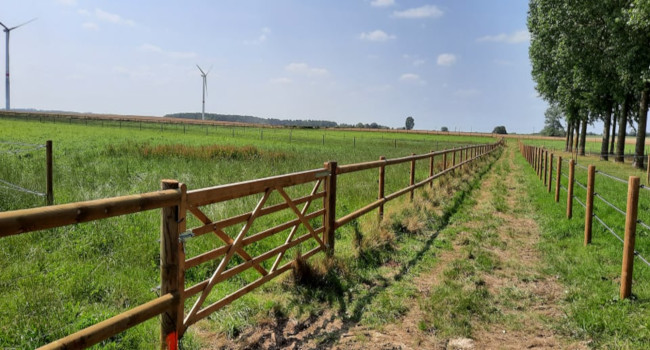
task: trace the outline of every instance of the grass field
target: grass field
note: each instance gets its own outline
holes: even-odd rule
[[[321,167],[324,161],[335,160],[342,164],[379,159],[381,155],[391,158],[473,143],[494,142],[492,138],[457,137],[369,132],[245,128],[241,127],[155,126],[148,124],[141,129],[137,123],[116,122],[60,123],[1,119],[0,125],[0,161],[0,179],[34,191],[44,192],[45,162],[43,149],[14,153],[23,147],[12,143],[42,144],[50,138],[54,144],[54,195],[56,204],[152,191],[159,189],[161,179],[170,178],[186,183],[189,190]],[[0,243],[0,323],[0,348],[33,348],[59,338],[154,298],[159,280],[159,210],[5,238]],[[339,177],[337,213],[347,213],[368,203],[377,196],[377,171],[367,171]],[[235,333],[251,320],[251,315],[277,310],[278,302],[272,298],[245,297],[227,310],[211,316],[223,331]],[[151,320],[102,344],[107,348],[149,349],[156,346],[158,334],[157,320]],[[0,211],[41,206],[44,198],[0,187]],[[337,251],[346,255],[353,251],[359,225],[365,225],[363,219],[337,231]],[[408,185],[408,164],[388,168],[386,174],[386,194]],[[246,198],[212,210],[215,220],[250,210],[255,206],[256,198]],[[214,248],[215,241],[205,240],[188,247],[188,256]],[[199,282],[210,271],[209,266],[187,275],[189,282]],[[416,165],[416,181],[428,176],[428,165],[426,159]],[[237,287],[241,280],[223,285],[217,294],[222,295]],[[191,333],[184,344],[190,348],[198,346]],[[298,186],[290,194],[304,193],[305,187]],[[278,243],[285,237],[278,235]]]
[[[556,274],[565,287],[565,308],[568,316],[563,323],[557,326],[557,330],[576,339],[591,338],[593,348],[609,348],[638,349],[645,348],[650,340],[649,300],[650,296],[650,267],[635,258],[632,289],[633,299],[619,300],[620,279],[623,244],[594,219],[592,245],[583,247],[585,210],[574,200],[573,219],[566,219],[566,191],[561,190],[560,203],[554,203],[553,194],[546,191],[530,166],[526,163],[525,179],[528,185],[528,193],[537,212],[536,218],[543,230],[541,249],[545,252],[548,272]],[[597,173],[595,180],[595,192],[617,207],[625,211],[628,185]],[[584,166],[594,164],[597,170],[626,179],[628,175],[639,175],[645,184],[645,173],[633,169],[627,164],[599,161],[597,157],[579,157],[578,163]],[[598,198],[594,198],[594,213],[616,232],[623,238],[625,217]],[[636,248],[646,258],[650,256],[650,231],[637,225]],[[639,219],[646,223],[650,223],[650,191],[641,189],[639,200]],[[576,167],[576,181],[586,185],[587,171],[580,167]],[[580,201],[585,202],[586,192],[580,185],[574,185],[574,194]],[[568,181],[563,175],[561,182],[565,188]],[[563,173],[567,173],[568,165],[563,163]],[[518,157],[518,162],[525,162],[522,157]]]
[[[523,142],[527,144],[542,147],[556,151],[563,151],[565,146],[565,140],[563,139],[552,140],[540,139],[527,139]],[[597,138],[597,140],[589,140],[594,138],[590,136],[587,141],[585,147],[585,152],[589,154],[599,155],[601,151],[601,138]],[[630,163],[632,159],[627,157],[633,155],[635,151],[634,136],[627,136],[624,151],[625,156],[626,154],[626,161]],[[646,145],[646,151],[645,153],[647,156],[650,145]]]

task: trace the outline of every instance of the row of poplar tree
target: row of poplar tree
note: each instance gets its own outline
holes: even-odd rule
[[[650,89],[650,0],[531,0],[529,4],[528,27],[531,35],[530,56],[532,67],[532,74],[538,93],[550,103],[559,105],[567,119],[566,150],[571,151],[577,148],[583,154],[588,123],[601,119],[604,124],[601,158],[608,159],[608,154],[614,154],[615,161],[624,161],[624,150],[627,125],[637,124],[637,130],[634,166],[643,168],[646,127]],[[615,145],[613,137],[617,134]]]

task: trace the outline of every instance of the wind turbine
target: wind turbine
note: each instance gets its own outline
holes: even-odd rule
[[[205,120],[204,115],[205,117],[205,98],[207,91],[207,76],[209,73],[212,67],[206,72],[205,73],[197,63],[197,68],[200,70],[203,81],[202,89],[203,93],[202,100],[202,120]]]
[[[10,73],[9,66],[10,68],[9,61],[9,45],[10,33],[11,31],[27,24],[36,20],[36,17],[24,23],[10,28],[6,26],[0,22],[0,24],[4,29],[5,34],[6,32],[6,109],[9,110],[10,108]]]

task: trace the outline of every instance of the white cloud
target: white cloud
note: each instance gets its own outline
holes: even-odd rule
[[[521,43],[528,42],[530,38],[530,33],[526,30],[520,30],[514,32],[510,34],[503,33],[496,35],[489,35],[481,37],[476,40],[479,42],[498,42],[512,44],[516,44]]]
[[[72,6],[76,5],[77,1],[75,0],[57,0],[57,3],[67,6]]]
[[[77,10],[77,13],[83,16],[89,17],[94,16],[97,20],[110,23],[129,26],[135,26],[135,21],[121,17],[120,15],[108,12],[103,10],[97,7],[92,13],[85,9],[81,9]]]
[[[419,55],[405,54],[403,54],[402,57],[404,59],[410,61],[413,66],[417,67],[422,65],[426,63],[426,60],[421,58]]]
[[[427,62],[426,61],[422,59],[417,59],[413,61],[412,64],[417,67],[418,66],[422,65]]]
[[[471,89],[460,89],[455,92],[454,95],[458,97],[465,98],[475,97],[481,94],[481,91],[477,89],[469,88]]]
[[[329,74],[328,70],[324,68],[320,68],[312,67],[305,63],[291,63],[285,66],[285,70],[292,73],[303,75],[310,77],[314,77],[325,76]]]
[[[266,41],[271,33],[271,29],[267,27],[261,28],[261,32],[259,36],[255,39],[251,41],[244,41],[244,44],[251,45],[257,45],[262,43]]]
[[[278,78],[272,79],[271,78],[270,83],[274,84],[283,85],[289,84],[293,82],[290,78],[285,77],[282,77]]]
[[[376,30],[369,32],[365,33],[365,32],[360,34],[359,37],[362,41],[363,40],[378,42],[383,42],[394,39],[397,37],[394,35],[390,35],[381,30]]]
[[[143,52],[150,52],[161,53],[163,49],[155,45],[149,44],[142,44],[138,49]]]
[[[444,53],[445,54],[440,54],[437,59],[437,64],[443,66],[451,66],[456,63],[457,59],[457,58],[454,54]]]
[[[86,22],[82,24],[82,27],[89,30],[98,30],[99,28],[99,27],[96,23],[92,22]]]
[[[395,5],[395,1],[393,0],[374,0],[369,4],[374,7],[387,7]]]
[[[168,51],[164,50],[160,47],[155,45],[146,43],[137,48],[139,51],[147,53],[153,53],[163,55],[173,59],[185,59],[194,58],[198,55],[194,52],[190,52]]]
[[[394,17],[401,18],[413,19],[428,18],[437,18],[442,16],[445,13],[437,7],[433,5],[425,5],[420,7],[408,9],[403,11],[395,11],[393,14]]]
[[[425,85],[426,83],[419,75],[412,73],[405,73],[400,76],[399,80],[403,82],[410,83],[418,84],[421,85]]]

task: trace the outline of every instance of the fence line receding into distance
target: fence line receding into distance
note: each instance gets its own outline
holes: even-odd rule
[[[0,238],[13,235],[157,209],[162,209],[160,253],[161,296],[147,303],[46,345],[41,349],[63,349],[88,347],[149,319],[161,315],[161,349],[177,349],[178,342],[188,327],[291,268],[292,260],[284,255],[291,248],[311,243],[311,249],[301,255],[304,260],[323,250],[329,256],[334,255],[335,229],[377,208],[382,212],[385,203],[431,183],[437,178],[491,154],[503,144],[502,140],[491,144],[474,145],[417,155],[340,166],[335,162],[326,162],[323,168],[260,179],[188,191],[186,185],[173,180],[163,180],[161,191],[126,196],[0,213]],[[336,213],[337,178],[346,174],[373,169],[379,170],[379,191],[377,200],[338,218]],[[205,206],[222,203],[253,195],[260,199],[251,211],[223,219],[213,220]],[[398,164],[410,164],[409,185],[388,195],[384,194],[384,168]],[[259,276],[252,282],[229,294],[214,300],[213,290],[219,283],[253,268]],[[213,250],[189,257],[185,256],[185,245],[189,240],[206,235],[215,235],[224,244]],[[290,231],[284,243],[256,256],[250,256],[245,247],[286,230]],[[279,225],[250,234],[257,219],[284,210],[290,212],[294,218]],[[216,267],[207,279],[188,287],[185,284],[185,271],[208,262],[216,263]],[[415,169],[417,160],[429,160],[429,176],[416,182]],[[311,191],[296,198],[290,196],[287,189],[299,185],[311,186]],[[433,168],[435,157],[442,158],[442,169],[436,173]],[[278,204],[265,205],[271,195],[282,199]],[[193,216],[200,225],[187,229],[187,223]],[[234,236],[228,235],[224,230],[229,227],[237,232]],[[323,218],[318,227],[312,226],[316,218]],[[321,209],[309,209],[317,200]],[[273,261],[270,268],[265,268],[262,262]],[[192,305],[185,305],[190,298],[194,301]],[[299,235],[298,226],[306,233]]]

